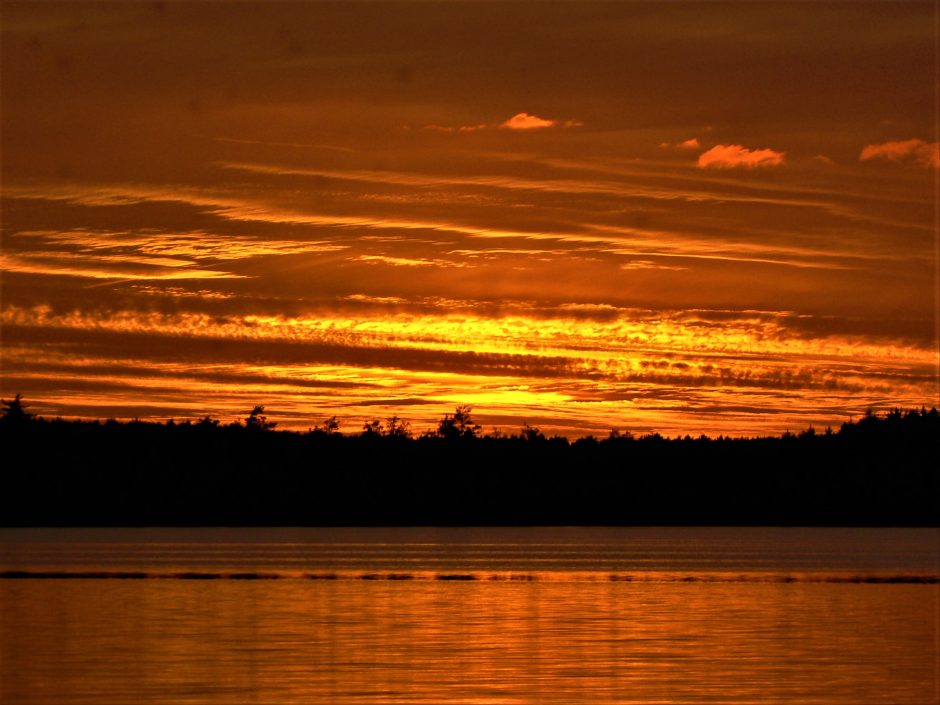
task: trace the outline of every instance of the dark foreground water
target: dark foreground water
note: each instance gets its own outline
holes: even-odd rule
[[[862,529],[516,529],[0,530],[0,702],[5,704],[260,703],[495,703],[918,703],[940,703],[940,530]]]

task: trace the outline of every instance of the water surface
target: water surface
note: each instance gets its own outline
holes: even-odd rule
[[[4,703],[341,703],[896,703],[938,703],[940,533],[936,530],[806,529],[162,529],[158,530],[1,530],[0,540],[0,700]]]

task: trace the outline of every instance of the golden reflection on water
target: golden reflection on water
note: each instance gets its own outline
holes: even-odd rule
[[[923,704],[937,701],[938,585],[930,584],[739,583],[651,583],[598,580],[473,581],[257,580],[1,580],[0,699],[6,704],[251,703],[673,703],[774,702]]]

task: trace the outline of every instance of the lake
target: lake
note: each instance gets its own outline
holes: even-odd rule
[[[863,703],[924,704],[940,702],[940,529],[612,528],[481,529],[0,529],[0,699],[5,705],[311,703],[358,705],[393,703],[527,704],[532,703]]]

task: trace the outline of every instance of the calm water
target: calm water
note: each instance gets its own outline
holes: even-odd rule
[[[5,704],[258,703],[737,703],[940,703],[940,530],[776,529],[654,529],[274,530],[0,530],[0,702]]]

